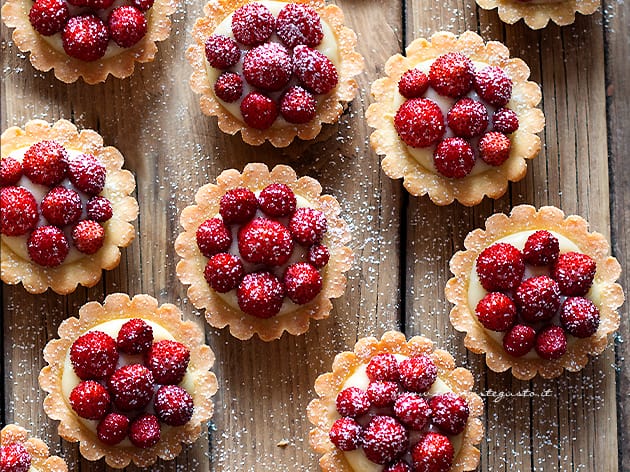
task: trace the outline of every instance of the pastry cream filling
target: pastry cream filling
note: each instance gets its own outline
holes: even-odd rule
[[[365,455],[362,448],[343,453],[347,461],[355,472],[382,472],[385,466],[377,464],[369,460]],[[351,387],[358,387],[365,391],[369,385],[370,381],[366,373],[367,364],[362,364],[357,367],[353,373],[343,384],[341,390]],[[429,390],[425,395],[429,397],[448,392],[452,392],[452,389],[443,381],[438,377]],[[448,436],[454,448],[454,458],[457,457],[462,446],[464,432],[463,432],[455,436]],[[408,430],[410,445],[414,445],[425,431],[416,431]],[[399,363],[409,357],[400,354],[394,354]],[[334,404],[330,407],[334,413],[335,419],[340,418]],[[426,431],[438,431],[434,426],[430,425]]]
[[[64,363],[63,372],[61,380],[62,392],[68,408],[73,411],[69,401],[69,397],[73,389],[82,381],[75,373],[70,358],[70,349],[68,349]],[[101,331],[116,339],[122,325],[133,318],[122,318],[108,321],[93,327],[88,331]],[[162,340],[176,340],[167,329],[153,321],[144,319],[145,322],[152,327],[154,342]],[[143,364],[143,355],[128,355],[123,353],[119,353],[118,368],[130,364]],[[179,386],[192,395],[195,390],[195,384],[196,380],[194,375],[189,369]],[[82,418],[76,415],[80,422],[88,429],[96,435],[96,429],[99,421]],[[127,437],[116,447],[134,447]],[[146,408],[147,413],[154,413],[152,402]],[[160,426],[163,432],[171,427],[161,423]]]
[[[337,42],[332,28],[320,16],[322,28],[324,34],[321,43],[315,49],[328,57],[339,71],[339,55]],[[240,121],[242,121],[242,116],[240,110],[240,105],[244,97],[249,93],[258,90],[243,79],[243,92],[240,98],[236,101],[231,103],[227,103],[215,96],[220,103],[229,113]],[[233,13],[221,22],[215,30],[214,34],[234,38],[231,26]],[[276,18],[284,6],[289,3],[270,0],[259,0],[255,3],[260,3],[267,7]],[[213,88],[218,78],[224,71],[213,67],[205,60],[206,71],[210,82]],[[241,57],[238,63],[229,70],[239,73],[242,77],[242,67],[245,54],[251,47],[238,43],[241,50]],[[272,128],[280,128],[295,125],[288,122],[279,114],[277,118],[273,123]],[[280,91],[265,93],[277,103],[285,90]],[[270,38],[270,42],[282,43],[275,33]],[[327,95],[314,95],[319,105]],[[297,84],[297,80],[293,77],[285,89]]]

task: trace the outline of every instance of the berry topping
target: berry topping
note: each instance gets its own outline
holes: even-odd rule
[[[74,158],[69,162],[68,171],[71,182],[80,190],[90,195],[97,195],[102,191],[105,185],[106,177],[106,168],[97,158],[90,154],[82,154]]]
[[[527,240],[523,250],[523,255],[524,261],[528,264],[536,266],[543,266],[556,263],[559,253],[559,240],[548,231],[544,230],[540,230],[531,234]]]
[[[268,272],[258,272],[245,275],[238,288],[237,293],[238,304],[241,310],[246,313],[261,318],[269,318],[277,314],[280,310],[282,306],[285,292],[282,283],[272,274]]]
[[[409,465],[405,462],[401,460],[388,465],[384,470],[383,468],[383,472],[412,472],[412,471]]]
[[[348,387],[340,392],[337,396],[336,401],[336,408],[339,414],[342,416],[355,418],[363,415],[368,412],[371,405],[367,393],[360,388],[356,387]]]
[[[115,0],[67,0],[69,4],[80,7],[87,7],[93,10],[100,9],[106,9],[113,5]]]
[[[337,420],[333,424],[329,433],[329,437],[331,441],[336,447],[342,451],[351,451],[357,449],[360,443],[362,430],[361,426],[352,418],[345,417]]]
[[[580,338],[585,338],[595,334],[598,328],[600,320],[600,315],[598,309],[591,300],[581,297],[569,297],[564,302],[562,306],[560,318],[562,325],[570,335]]]
[[[416,148],[421,148],[431,146],[440,140],[444,134],[445,130],[445,126],[444,117],[440,108],[434,101],[422,98],[416,98],[405,101],[396,112],[394,123],[397,132],[403,142],[409,146]]]
[[[105,387],[96,381],[90,380],[79,383],[72,391],[69,397],[69,401],[72,408],[80,417],[92,420],[99,420],[103,418],[109,410],[110,402],[110,396]]]
[[[460,53],[455,53],[451,52],[437,58],[431,65],[429,73],[429,80],[430,84],[439,94],[455,98],[462,96],[469,92],[472,87],[474,76],[474,67],[472,61],[466,56]]]
[[[223,195],[220,201],[220,214],[223,220],[227,224],[237,224],[244,223],[252,219],[255,215],[258,208],[258,201],[254,193],[249,189],[240,187],[229,190]]]
[[[29,20],[34,29],[40,34],[46,36],[50,36],[61,31],[70,15],[67,3],[63,0],[36,0],[31,7],[29,14]]]
[[[490,292],[481,299],[477,305],[475,312],[480,323],[487,329],[494,331],[502,332],[506,331],[512,327],[516,320],[517,311],[514,302],[507,296],[499,292]]]
[[[479,153],[482,160],[488,164],[494,166],[500,166],[509,158],[511,146],[511,140],[505,135],[496,131],[489,131],[483,135],[479,142]]]
[[[238,248],[242,258],[248,262],[256,264],[264,264],[268,266],[280,266],[286,263],[292,255],[294,246],[291,234],[287,228],[279,222],[262,217],[254,219],[241,228],[238,233]]]
[[[364,455],[370,460],[375,463],[385,465],[397,459],[404,453],[408,446],[409,441],[407,432],[405,428],[393,418],[389,416],[374,416],[364,430],[362,439]]]
[[[272,183],[263,189],[260,193],[258,199],[261,210],[269,216],[278,217],[287,216],[295,212],[297,202],[295,194],[293,192],[287,185],[279,183]]]
[[[503,107],[510,101],[512,90],[512,81],[502,68],[494,66],[487,66],[475,74],[474,79],[474,86],[475,90],[482,99],[496,107]]]
[[[390,381],[397,382],[399,378],[398,362],[393,354],[386,353],[382,354],[378,354],[371,359],[366,368],[366,375],[372,382],[379,381]]]
[[[110,14],[107,22],[112,40],[121,47],[128,48],[139,42],[145,35],[147,31],[147,21],[142,11],[134,6],[128,5],[115,8]]]
[[[194,409],[193,400],[189,393],[179,386],[171,385],[160,386],[155,395],[154,406],[157,418],[162,422],[170,426],[182,426],[189,422],[192,417]]]
[[[318,295],[322,288],[322,278],[317,269],[308,263],[296,263],[287,267],[283,276],[283,282],[285,285],[286,294],[295,304],[305,304],[312,300]]]
[[[116,340],[118,350],[123,353],[131,355],[137,355],[146,352],[151,346],[153,342],[153,330],[151,326],[142,319],[134,318],[124,323],[120,329]]]
[[[535,346],[536,351],[541,358],[548,360],[558,359],[566,353],[567,347],[567,339],[564,330],[558,326],[548,326],[537,334]]]
[[[279,44],[275,43],[268,43],[256,47],[247,52],[244,58],[243,65],[243,74],[246,80],[252,85],[265,91],[278,91],[284,88],[288,83],[292,74],[292,60],[288,50]]]
[[[0,160],[0,187],[11,186],[16,184],[21,178],[23,174],[22,164],[17,160],[11,157],[8,157]]]
[[[319,244],[315,244],[310,247],[307,256],[307,261],[317,268],[320,269],[327,265],[330,257],[330,253],[326,246]]]
[[[267,7],[259,3],[249,3],[237,9],[232,16],[231,25],[233,34],[237,41],[248,46],[253,46],[264,42],[269,39],[274,31],[276,21],[273,15]]]
[[[82,202],[80,196],[76,191],[62,187],[54,187],[43,198],[41,204],[41,210],[42,214],[51,225],[62,227],[69,224],[73,224],[80,219],[82,212]]]
[[[396,382],[386,381],[387,382],[377,381],[369,384],[366,391],[369,400],[372,405],[376,407],[383,407],[392,406],[400,394],[400,387]]]
[[[145,12],[150,9],[153,5],[154,4],[154,0],[131,0],[132,5],[141,10]]]
[[[239,62],[241,53],[237,43],[231,38],[220,35],[213,35],[208,38],[205,43],[205,55],[210,65],[215,68],[224,70],[233,66]]]
[[[492,117],[493,126],[493,130],[502,133],[506,134],[510,134],[518,130],[519,126],[519,121],[517,116],[515,112],[510,109],[506,108],[500,108],[495,111]]]
[[[454,449],[448,437],[442,434],[431,432],[427,432],[421,438],[411,451],[413,467],[414,472],[449,472],[454,458]]]
[[[329,58],[319,51],[300,44],[293,51],[294,70],[295,74],[301,82],[304,87],[316,94],[326,94],[330,92],[337,86],[338,80],[338,75],[336,67]]]
[[[282,42],[289,48],[293,48],[299,45],[305,45],[313,48],[318,46],[324,37],[320,16],[312,7],[305,5],[290,3],[283,7],[278,16],[276,23],[277,30],[276,33]]]
[[[127,416],[116,413],[110,413],[101,420],[97,427],[97,435],[100,441],[107,445],[114,446],[124,440],[128,433],[130,422]]]
[[[72,229],[72,241],[77,250],[85,254],[95,254],[103,245],[105,237],[105,229],[98,223],[91,220],[82,220]]]
[[[425,354],[420,356],[412,357],[404,360],[399,363],[398,367],[401,385],[408,391],[422,393],[428,391],[437,378],[437,368],[431,358]]]
[[[482,251],[478,257],[476,263],[476,268],[477,274],[484,289],[491,292],[494,291],[511,290],[517,287],[520,283],[524,273],[525,267],[521,252],[509,243],[496,243]]]
[[[199,250],[206,257],[210,257],[218,253],[225,252],[229,250],[232,243],[232,234],[223,221],[219,218],[212,218],[203,222],[198,228],[196,232],[196,239]]]
[[[115,372],[107,381],[109,390],[112,397],[112,401],[117,408],[122,411],[129,411],[145,408],[150,402],[154,393],[154,378],[150,370],[146,367],[140,364],[130,364],[122,367]]]
[[[145,363],[152,373],[156,383],[165,385],[172,384],[179,384],[185,376],[190,358],[190,351],[185,345],[179,342],[168,340],[161,340],[153,344],[145,356]]]
[[[551,319],[559,309],[561,304],[560,291],[557,283],[549,277],[544,275],[527,279],[519,286],[515,294],[515,301],[524,320],[528,322],[536,322]]]
[[[552,276],[557,282],[563,295],[574,296],[583,296],[588,292],[593,282],[596,270],[596,263],[591,257],[585,254],[576,252],[568,252],[559,255],[558,259],[552,270]]]
[[[11,443],[11,444],[0,446],[0,469],[3,472],[29,472],[31,467],[32,457],[24,445],[19,443]]]
[[[149,414],[143,414],[132,422],[129,429],[129,438],[133,445],[139,448],[148,448],[153,446],[159,442],[160,438],[160,426],[156,416]]]
[[[433,158],[434,164],[439,173],[449,178],[463,178],[471,172],[475,164],[475,157],[472,148],[468,142],[464,139],[456,137],[443,139],[436,147]]]
[[[214,90],[216,97],[228,103],[232,103],[238,100],[243,95],[243,80],[239,74],[231,72],[223,72],[218,78],[214,85]]]
[[[65,235],[59,228],[52,226],[41,226],[32,232],[27,242],[27,248],[29,256],[35,263],[45,267],[52,267],[59,266],[65,259],[69,252],[69,245]]]
[[[464,430],[469,414],[469,409],[467,403],[462,397],[452,393],[443,393],[435,396],[431,398],[429,403],[432,413],[432,422],[445,433],[451,435],[458,435]]]
[[[109,40],[109,34],[106,25],[97,16],[89,15],[84,15],[71,17],[66,24],[62,32],[62,42],[63,48],[67,55],[86,62],[98,60],[104,56],[108,46]]]
[[[289,226],[293,238],[300,244],[306,246],[312,245],[321,241],[327,230],[327,221],[323,212],[310,208],[298,208],[290,219]]]
[[[452,131],[458,136],[466,138],[471,138],[479,135],[486,130],[488,123],[488,116],[486,107],[481,102],[468,98],[462,98],[452,106],[447,115],[447,122]]]
[[[279,113],[277,104],[270,98],[258,92],[251,92],[243,99],[240,106],[240,110],[244,120],[247,125],[253,128],[263,130],[272,126]]]
[[[77,339],[73,344],[70,351],[70,359],[76,374],[81,380],[96,380],[103,379],[111,375],[115,372],[119,356],[116,346],[115,340],[107,334],[100,331],[90,331]]]
[[[302,87],[294,86],[289,89],[286,94],[282,97],[280,105],[280,112],[282,116],[288,123],[301,124],[309,122],[315,117],[317,110],[317,102],[313,95]]]
[[[25,187],[3,187],[0,191],[0,233],[9,236],[20,236],[25,234],[37,225],[39,218],[37,207],[37,202],[32,194]]]
[[[34,183],[51,187],[61,182],[66,177],[68,155],[64,147],[54,141],[42,141],[33,145],[25,152],[22,164],[24,175],[28,177]]]
[[[204,273],[205,279],[214,290],[220,293],[226,293],[238,287],[239,284],[244,275],[244,268],[240,259],[234,255],[226,253],[220,253],[211,257],[206,266]]]
[[[511,328],[511,330],[507,332],[503,339],[503,346],[505,351],[512,356],[517,357],[523,356],[532,350],[535,344],[536,332],[532,327],[525,325],[517,324]]]
[[[413,430],[421,430],[429,423],[431,412],[429,405],[425,399],[420,394],[407,392],[400,395],[395,402],[394,409],[396,416],[403,424]]]
[[[113,210],[111,202],[105,197],[99,196],[93,196],[86,204],[86,208],[87,218],[94,221],[100,222],[104,222],[109,220],[113,215]]]
[[[427,75],[418,69],[414,68],[406,71],[401,77],[398,84],[399,93],[405,98],[409,99],[421,97],[427,90],[429,85],[429,81]]]

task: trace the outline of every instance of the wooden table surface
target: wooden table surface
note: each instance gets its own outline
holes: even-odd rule
[[[124,253],[119,269],[105,273],[100,284],[65,297],[53,294],[30,295],[20,286],[2,286],[3,336],[1,342],[4,399],[0,415],[3,423],[18,422],[49,442],[52,450],[66,458],[72,471],[107,471],[103,461],[91,463],[81,458],[77,447],[58,438],[56,423],[44,416],[37,376],[43,364],[42,348],[56,336],[58,324],[90,299],[99,301],[112,292],[147,293],[181,307],[187,317],[206,329],[207,340],[217,355],[216,371],[220,384],[213,421],[200,439],[172,462],[158,462],[152,470],[177,471],[318,471],[317,458],[308,448],[305,409],[313,394],[313,381],[330,368],[335,353],[352,347],[357,338],[399,327],[408,335],[426,334],[474,373],[477,391],[552,393],[550,397],[515,397],[498,402],[486,399],[480,471],[602,471],[630,470],[630,375],[624,365],[630,339],[627,308],[622,308],[622,328],[604,353],[576,374],[566,373],[554,380],[517,381],[509,373],[497,374],[486,369],[483,358],[463,348],[463,334],[455,332],[448,321],[450,306],[443,293],[451,255],[463,247],[464,236],[496,211],[509,211],[515,204],[555,205],[588,218],[593,229],[612,237],[614,253],[626,270],[620,283],[630,287],[630,245],[625,231],[630,227],[630,167],[627,154],[630,143],[630,16],[621,1],[605,0],[600,11],[563,28],[552,25],[541,31],[501,24],[495,11],[479,10],[472,0],[346,0],[335,2],[344,8],[347,23],[359,34],[358,50],[366,57],[366,72],[359,77],[360,94],[336,126],[329,126],[315,143],[296,143],[281,151],[270,146],[252,147],[217,130],[216,120],[203,116],[188,83],[190,69],[184,57],[193,23],[202,11],[202,1],[179,6],[170,39],[161,44],[156,62],[140,67],[126,80],[109,79],[102,85],[62,84],[49,73],[37,72],[10,41],[10,31],[2,25],[2,129],[36,118],[73,120],[79,127],[96,129],[125,155],[127,168],[136,174],[140,215],[137,221],[138,237]],[[186,289],[175,276],[176,254],[172,246],[179,231],[179,212],[192,202],[196,189],[230,167],[241,169],[249,161],[292,164],[300,174],[318,177],[327,193],[337,196],[354,233],[352,245],[356,255],[345,296],[336,301],[331,318],[313,324],[303,337],[284,336],[276,342],[237,341],[225,330],[211,329],[186,298]],[[488,39],[500,40],[530,65],[533,80],[541,84],[547,125],[542,135],[544,147],[523,181],[511,185],[506,195],[497,201],[486,199],[474,209],[455,204],[439,208],[426,198],[411,197],[380,170],[379,157],[370,149],[364,113],[370,102],[369,84],[383,74],[384,61],[415,38],[445,29],[459,34],[470,28]]]

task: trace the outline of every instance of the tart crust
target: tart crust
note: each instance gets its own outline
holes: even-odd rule
[[[344,16],[342,10],[335,5],[325,5],[324,0],[283,0],[287,3],[299,3],[313,7],[333,31],[338,47],[340,63],[337,68],[339,79],[337,87],[318,106],[316,116],[308,123],[296,125],[292,124],[282,127],[272,127],[265,130],[258,130],[248,126],[225,109],[214,95],[213,88],[206,72],[205,40],[212,35],[220,23],[233,12],[251,1],[245,0],[211,0],[204,8],[205,17],[197,19],[192,32],[194,43],[187,49],[186,56],[193,69],[190,81],[192,90],[201,95],[200,100],[201,111],[207,116],[217,116],[219,128],[224,132],[233,135],[240,131],[243,141],[251,145],[259,145],[268,140],[274,147],[287,147],[296,136],[303,140],[311,140],[319,134],[324,123],[336,123],[344,110],[343,104],[352,101],[358,92],[358,85],[353,77],[361,73],[364,68],[364,58],[354,50],[357,39],[355,32],[344,26]]]
[[[404,178],[404,188],[414,196],[428,195],[436,205],[447,205],[456,200],[467,206],[479,204],[485,195],[495,199],[506,193],[508,181],[517,181],[523,179],[527,170],[526,160],[537,156],[541,148],[540,138],[535,134],[543,129],[545,121],[543,112],[536,107],[541,99],[540,86],[528,80],[530,69],[523,60],[509,57],[509,49],[500,42],[492,41],[485,43],[481,37],[474,32],[466,31],[458,37],[448,32],[436,32],[429,40],[422,38],[416,39],[406,49],[406,57],[398,53],[387,60],[385,67],[386,77],[376,80],[372,85],[371,91],[376,102],[370,105],[366,114],[368,124],[375,129],[370,138],[371,147],[378,153],[385,156],[382,161],[382,167],[386,175],[393,179]],[[405,144],[399,137],[394,126],[395,107],[394,98],[401,75],[423,61],[434,59],[448,52],[461,52],[474,60],[503,68],[513,82],[512,98],[507,106],[517,114],[520,128],[510,136],[512,144],[509,158],[500,166],[460,179],[450,179],[426,169],[408,152]]]
[[[135,228],[130,222],[136,219],[138,212],[138,203],[131,195],[135,189],[135,179],[129,171],[121,169],[125,159],[115,147],[103,147],[103,138],[95,131],[86,129],[79,132],[74,124],[63,119],[51,124],[41,120],[30,120],[24,128],[12,127],[6,130],[1,137],[1,158],[5,158],[15,151],[43,140],[55,140],[63,146],[92,154],[106,166],[107,174],[104,192],[111,202],[113,210],[113,217],[103,224],[105,235],[103,247],[93,255],[85,255],[73,262],[63,263],[59,266],[50,268],[41,266],[16,254],[3,240],[1,244],[1,280],[8,284],[22,284],[29,293],[43,293],[49,288],[59,294],[65,295],[74,291],[79,284],[89,287],[96,285],[102,277],[102,269],[110,270],[119,265],[121,255],[119,247],[127,247],[135,237]]]
[[[118,78],[125,78],[133,74],[135,62],[144,63],[153,61],[157,51],[156,42],[164,40],[169,36],[171,28],[170,15],[175,12],[177,5],[177,0],[156,0],[147,15],[147,31],[145,35],[139,42],[117,54],[91,62],[81,61],[55,49],[33,28],[29,20],[29,13],[31,5],[31,0],[7,0],[1,10],[3,21],[9,27],[15,28],[12,38],[14,42],[20,50],[25,53],[30,52],[30,61],[36,69],[46,72],[53,68],[56,78],[66,83],[75,82],[80,76],[87,84],[94,84],[104,82],[110,74]]]
[[[522,380],[529,380],[539,373],[544,379],[560,376],[564,369],[574,373],[580,370],[588,363],[588,355],[599,355],[606,347],[609,335],[619,328],[620,318],[617,309],[623,304],[624,296],[621,286],[615,282],[620,276],[621,268],[617,260],[609,255],[609,245],[605,237],[599,233],[588,231],[588,223],[583,218],[574,215],[566,217],[559,208],[546,206],[537,211],[533,206],[521,205],[513,208],[510,215],[496,214],[486,220],[486,230],[477,229],[467,235],[464,243],[466,250],[457,252],[450,261],[450,270],[455,276],[448,281],[445,291],[448,300],[455,304],[450,313],[450,320],[455,329],[467,333],[463,344],[473,352],[479,354],[485,353],[487,367],[496,372],[503,372],[511,368],[513,376]],[[597,265],[595,281],[601,291],[600,322],[597,332],[588,338],[575,338],[573,343],[568,343],[567,352],[560,359],[554,360],[516,358],[508,355],[478,322],[468,303],[469,278],[478,255],[497,240],[516,232],[543,229],[556,232],[568,238],[579,247],[580,251],[593,258]]]
[[[176,253],[183,259],[177,264],[177,274],[181,282],[189,285],[188,296],[195,307],[206,309],[206,318],[211,327],[222,328],[228,326],[232,335],[241,340],[250,339],[255,332],[264,342],[280,338],[285,330],[292,335],[301,335],[309,329],[310,318],[318,320],[328,317],[332,308],[331,298],[338,298],[343,294],[346,284],[345,272],[350,268],[353,258],[352,250],[346,246],[350,239],[350,233],[346,222],[339,217],[340,205],[334,197],[321,194],[322,188],[318,181],[309,177],[297,178],[295,171],[287,165],[278,165],[270,171],[264,163],[249,163],[240,174],[236,169],[225,170],[218,176],[216,184],[206,184],[198,190],[195,197],[196,205],[186,207],[182,212],[180,222],[185,231],[177,237],[175,244]],[[328,230],[323,241],[330,253],[330,260],[324,269],[322,290],[313,300],[293,311],[265,319],[249,315],[228,305],[208,284],[204,277],[206,259],[200,252],[196,243],[196,231],[200,224],[218,214],[220,199],[228,190],[238,187],[246,187],[253,191],[260,190],[272,183],[283,183],[290,187],[294,192],[308,200],[312,207],[323,212],[327,218]]]
[[[394,331],[387,331],[380,340],[374,337],[360,338],[355,345],[353,352],[348,351],[337,354],[333,362],[332,371],[319,376],[315,382],[315,391],[319,397],[311,401],[307,408],[308,420],[316,427],[311,430],[309,437],[310,446],[318,453],[322,454],[319,463],[324,472],[353,472],[352,468],[341,451],[332,444],[328,434],[335,420],[335,400],[344,383],[358,366],[368,363],[373,356],[382,353],[399,354],[409,356],[430,355],[438,369],[438,378],[447,384],[456,394],[460,395],[467,401],[469,408],[469,418],[464,431],[462,445],[458,454],[455,458],[450,471],[454,472],[475,470],[479,462],[480,452],[475,446],[480,443],[483,435],[483,426],[480,417],[483,412],[483,403],[480,397],[471,391],[474,381],[471,372],[464,368],[456,367],[454,359],[446,350],[434,349],[433,341],[421,336],[414,336],[407,341],[404,334]]]
[[[66,462],[61,458],[57,456],[50,456],[48,447],[42,440],[35,438],[29,438],[26,429],[14,424],[9,424],[0,430],[0,444],[3,446],[16,443],[22,444],[27,450],[32,457],[31,467],[35,468],[40,472],[67,472],[68,468]]]
[[[158,300],[148,295],[137,295],[131,300],[128,295],[119,293],[107,296],[102,305],[97,302],[90,302],[81,307],[78,319],[73,317],[66,320],[59,327],[59,339],[49,342],[44,350],[44,358],[48,365],[42,369],[39,378],[40,387],[48,393],[44,401],[44,410],[50,418],[61,421],[58,427],[59,435],[71,442],[80,442],[80,452],[87,460],[96,461],[103,457],[108,465],[115,468],[124,468],[132,462],[141,467],[151,466],[158,458],[172,461],[181,451],[183,443],[192,444],[201,435],[202,427],[213,415],[214,405],[211,397],[216,393],[218,386],[216,376],[210,370],[216,358],[209,346],[203,344],[205,334],[192,322],[182,320],[182,312],[172,304],[158,305]],[[78,337],[100,324],[117,318],[140,318],[154,322],[162,326],[178,341],[186,345],[190,350],[189,373],[195,374],[195,391],[190,393],[194,401],[194,413],[191,420],[184,426],[163,428],[160,440],[154,447],[146,449],[127,447],[108,446],[98,440],[93,432],[86,428],[63,397],[61,381],[67,352]]]

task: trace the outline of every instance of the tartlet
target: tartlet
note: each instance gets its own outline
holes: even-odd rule
[[[372,148],[383,156],[382,169],[391,179],[403,178],[405,188],[414,196],[428,195],[436,205],[447,205],[456,200],[467,206],[477,205],[485,195],[497,199],[505,193],[509,181],[518,181],[525,176],[527,168],[526,160],[536,157],[541,149],[541,139],[535,135],[545,127],[542,110],[535,108],[541,100],[540,86],[528,80],[530,70],[523,60],[510,57],[507,47],[496,41],[485,42],[475,33],[468,31],[458,37],[448,32],[437,32],[429,39],[416,39],[406,48],[406,57],[398,54],[390,58],[385,65],[386,76],[374,82],[371,90],[375,101],[367,111],[367,123],[375,129],[370,138]]]
[[[51,124],[38,119],[27,122],[24,128],[10,127],[1,136],[0,186],[2,204],[0,209],[2,281],[9,284],[22,283],[26,290],[32,293],[41,293],[50,288],[61,295],[73,292],[79,284],[90,287],[98,283],[103,269],[111,270],[119,264],[121,254],[119,248],[128,246],[135,237],[135,229],[131,223],[138,215],[138,204],[131,195],[135,189],[135,181],[131,172],[121,169],[125,159],[115,147],[103,147],[103,138],[93,130],[78,131],[75,125],[63,119]]]
[[[214,407],[211,397],[217,392],[217,379],[210,370],[214,361],[214,354],[208,346],[203,344],[204,334],[193,322],[183,322],[180,309],[170,304],[158,305],[157,299],[146,295],[137,295],[131,299],[125,294],[108,295],[103,304],[91,302],[81,307],[78,319],[73,317],[66,320],[59,327],[59,339],[49,342],[43,353],[48,365],[42,369],[39,379],[40,386],[48,393],[44,402],[44,410],[49,417],[60,422],[58,429],[59,435],[68,441],[80,443],[80,452],[86,459],[94,461],[103,457],[109,466],[122,469],[132,462],[141,467],[150,466],[159,458],[170,461],[181,452],[182,443],[192,444],[199,437],[206,422],[212,417]]]
[[[565,369],[571,372],[579,371],[587,364],[589,355],[599,355],[606,347],[609,335],[618,329],[620,320],[617,310],[625,300],[622,288],[616,282],[622,269],[615,258],[609,256],[609,246],[603,234],[588,231],[588,223],[579,216],[566,216],[560,209],[548,206],[537,211],[533,206],[521,205],[514,208],[509,215],[496,214],[487,219],[485,231],[478,229],[470,233],[465,240],[466,250],[456,253],[450,261],[451,272],[455,275],[446,285],[446,297],[455,304],[450,314],[451,323],[459,331],[466,332],[464,345],[473,352],[486,355],[486,363],[495,373],[511,369],[514,376],[522,380],[530,379],[539,374],[545,378],[558,377]]]
[[[475,446],[481,441],[483,434],[482,421],[483,403],[480,397],[472,392],[473,376],[468,370],[456,366],[453,358],[448,352],[434,348],[434,343],[425,337],[415,336],[407,341],[403,333],[391,331],[385,333],[380,340],[373,337],[362,338],[356,344],[353,351],[340,353],[335,358],[331,372],[322,375],[315,381],[315,390],[319,398],[312,400],[307,409],[309,421],[316,427],[310,431],[310,444],[317,453],[322,454],[319,463],[324,472],[345,472],[431,470],[465,471],[474,470],[478,465],[480,452]]]
[[[491,10],[497,7],[499,17],[502,21],[508,24],[513,24],[523,19],[526,25],[533,29],[540,29],[545,27],[550,20],[560,26],[572,24],[575,20],[576,13],[580,13],[584,15],[589,15],[595,12],[601,3],[595,0],[476,0],[478,5],[485,10]]]
[[[270,171],[265,164],[247,164],[242,173],[233,169],[222,172],[215,184],[204,185],[195,193],[196,204],[183,209],[180,222],[184,229],[175,242],[176,253],[183,259],[177,264],[177,274],[182,283],[189,284],[188,296],[195,307],[205,309],[207,321],[214,327],[223,328],[228,324],[232,335],[242,340],[249,339],[255,332],[264,342],[279,338],[284,331],[296,335],[307,332],[311,318],[319,320],[327,317],[332,309],[331,298],[342,296],[346,285],[345,273],[352,263],[352,251],[346,245],[350,239],[349,227],[339,216],[341,206],[333,196],[321,195],[322,187],[315,179],[308,177],[297,178],[295,171],[288,166],[278,165]]]
[[[68,468],[66,462],[61,458],[57,456],[51,456],[47,445],[39,439],[29,437],[28,432],[23,428],[14,424],[9,424],[0,430],[0,469],[15,472],[27,472],[35,470],[39,472],[67,472]]]
[[[344,18],[341,9],[335,5],[325,5],[324,0],[298,0],[285,2],[264,0],[253,2],[245,0],[212,0],[204,7],[205,17],[198,19],[192,31],[194,42],[187,50],[187,57],[193,69],[190,83],[193,91],[201,95],[200,102],[202,112],[209,116],[217,116],[219,129],[228,134],[241,133],[243,140],[250,145],[260,145],[267,140],[277,147],[286,147],[297,137],[304,140],[314,139],[320,132],[323,123],[336,123],[343,111],[344,105],[356,96],[358,86],[353,77],[362,72],[364,65],[363,57],[355,51],[356,34],[343,25]]]

